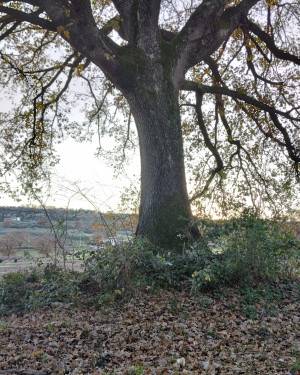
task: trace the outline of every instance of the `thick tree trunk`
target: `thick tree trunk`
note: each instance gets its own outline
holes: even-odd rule
[[[139,87],[127,97],[133,113],[138,131],[141,160],[141,201],[137,234],[147,238],[152,242],[165,248],[181,252],[183,240],[190,236],[189,224],[192,215],[187,192],[184,163],[183,143],[178,98],[178,93],[173,84],[166,76],[162,77],[163,73],[158,69],[149,71],[147,77],[139,78]]]

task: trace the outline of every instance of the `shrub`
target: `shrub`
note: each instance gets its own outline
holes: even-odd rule
[[[31,292],[31,288],[27,281],[28,273],[10,273],[2,276],[2,280],[0,283],[0,314],[5,312],[8,309],[18,312],[26,309],[28,298]]]
[[[250,283],[254,281],[264,281],[273,282],[284,276],[291,276],[291,273],[296,270],[299,265],[299,256],[300,244],[293,232],[287,229],[286,227],[275,221],[261,219],[253,211],[245,211],[241,217],[230,221],[218,226],[217,230],[209,232],[216,235],[210,239],[221,247],[221,252],[208,263],[205,268],[196,269],[192,276],[192,290],[195,291],[220,285],[225,285],[241,283]]]
[[[46,307],[55,302],[72,303],[78,302],[81,297],[77,283],[77,279],[74,274],[53,265],[47,265],[42,271],[38,270],[30,272],[26,271],[22,273],[11,273],[4,275],[0,285],[0,314],[4,314],[9,311],[19,313],[29,310],[33,310],[39,307]]]
[[[165,252],[151,244],[150,242],[144,239],[136,239],[130,242],[124,243],[118,246],[106,248],[99,251],[90,252],[88,257],[85,257],[84,278],[81,283],[81,287],[86,289],[89,284],[96,281],[98,286],[99,295],[105,296],[105,301],[111,301],[125,297],[132,297],[151,289],[164,288],[189,288],[189,280],[196,267],[203,268],[214,256],[203,241],[195,243],[185,249],[184,254],[180,255]],[[103,302],[102,296],[100,301]]]
[[[85,282],[91,279],[98,283],[102,295],[109,295],[114,299],[122,295],[133,295],[137,291],[148,285],[158,282],[155,277],[159,274],[161,270],[168,265],[164,258],[158,255],[158,250],[146,240],[136,240],[116,246],[112,246],[96,251],[90,252],[88,257],[85,257],[84,268]]]
[[[166,252],[154,246],[145,239],[138,239],[99,251],[91,252],[85,262],[85,283],[96,282],[101,300],[110,301],[143,293],[147,290],[164,287],[181,288],[192,288],[192,293],[218,287],[263,281],[273,282],[281,276],[290,272],[290,266],[299,254],[299,243],[291,232],[274,221],[262,220],[254,212],[245,211],[241,217],[223,223],[201,222],[202,240],[186,245],[183,254],[179,255]]]
[[[35,308],[39,307],[50,306],[53,302],[74,303],[79,301],[80,297],[79,288],[77,284],[77,276],[76,274],[57,266],[52,264],[48,264],[42,271],[40,275],[40,279],[38,287],[30,296],[28,304],[30,308]]]
[[[79,255],[84,261],[84,272],[79,275],[50,264],[38,271],[31,273],[5,275],[0,285],[0,305],[15,310],[33,309],[42,306],[49,306],[54,302],[74,303],[83,302],[100,306],[117,300],[138,297],[149,291],[154,291],[159,288],[187,289],[195,293],[205,290],[238,284],[247,286],[254,282],[264,281],[272,283],[282,276],[290,276],[299,263],[299,243],[293,233],[275,221],[262,220],[255,213],[247,211],[240,217],[226,222],[200,222],[202,239],[185,245],[182,255],[165,252],[144,239],[139,238],[128,242]]]

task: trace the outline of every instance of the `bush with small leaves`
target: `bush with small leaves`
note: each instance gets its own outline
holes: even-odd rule
[[[86,288],[92,281],[97,283],[99,295],[106,296],[104,300],[112,301],[126,297],[127,298],[145,293],[145,291],[154,290],[158,288],[189,288],[189,280],[195,268],[203,268],[214,258],[213,254],[203,241],[187,246],[182,255],[176,254],[168,253],[156,247],[145,239],[138,238],[132,241],[124,243],[114,247],[110,247],[99,251],[89,252],[89,256],[85,256],[84,269],[85,280],[81,283],[81,288]]]
[[[2,280],[0,283],[0,315],[5,314],[7,310],[11,310],[17,313],[25,309],[26,309],[28,301],[29,296],[31,293],[31,287],[27,281],[29,274],[28,272],[24,273],[10,273],[3,275]]]
[[[80,256],[84,263],[84,273],[74,273],[50,264],[35,273],[13,274],[5,275],[0,285],[1,294],[0,299],[1,306],[17,310],[49,306],[55,302],[78,304],[82,302],[98,306],[133,297],[139,297],[146,293],[162,288],[170,288],[190,290],[195,294],[202,291],[236,285],[250,285],[254,282],[264,282],[273,283],[283,276],[291,276],[291,270],[295,273],[299,260],[300,245],[293,232],[288,230],[287,227],[274,221],[262,220],[253,212],[247,211],[239,218],[224,222],[201,222],[202,239],[195,242],[189,243],[184,246],[182,254],[169,253],[155,246],[145,239],[141,238],[82,254]]]
[[[33,310],[37,308],[51,306],[54,302],[71,303],[76,303],[81,299],[81,294],[78,285],[78,275],[53,265],[47,265],[42,271],[38,270],[30,272],[26,271],[22,273],[12,273],[4,275],[0,284],[0,315],[12,312],[21,313],[28,310]]]
[[[218,244],[219,247],[215,257],[209,261],[205,268],[196,269],[192,276],[192,291],[196,291],[214,287],[221,285],[229,285],[264,281],[273,282],[277,280],[281,277],[290,277],[292,273],[296,274],[299,269],[299,257],[300,243],[297,239],[294,233],[285,226],[275,221],[261,219],[254,212],[246,210],[241,217],[224,223],[222,227],[219,223],[216,237],[211,237],[211,241]]]

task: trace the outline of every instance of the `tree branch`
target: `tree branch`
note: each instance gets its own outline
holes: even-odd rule
[[[211,86],[200,84],[196,82],[190,81],[185,81],[181,83],[180,88],[181,90],[192,91],[202,93],[219,94],[231,97],[232,98],[241,100],[251,105],[269,113],[272,112],[282,116],[288,120],[293,121],[300,122],[300,118],[296,118],[290,115],[289,112],[285,112],[278,110],[271,106],[258,100],[243,93],[230,89],[226,87],[215,86]]]
[[[114,0],[112,1],[119,14],[121,18],[120,27],[121,37],[131,43],[133,42],[134,34],[134,26],[132,22],[133,16],[133,7],[134,3],[133,0]]]
[[[253,57],[252,51],[250,47],[246,45],[245,48],[246,48],[247,56],[247,65],[253,76],[256,83],[258,79],[259,80],[272,85],[283,85],[284,82],[274,82],[267,79],[257,73],[254,65],[252,61]]]
[[[197,116],[199,128],[203,136],[204,142],[206,146],[210,151],[214,157],[217,164],[216,168],[213,169],[204,187],[200,193],[194,195],[190,200],[190,202],[203,196],[206,192],[217,173],[221,172],[224,168],[224,164],[216,146],[211,141],[204,122],[202,110],[203,94],[201,93],[196,93],[196,103],[195,108]]]
[[[51,22],[45,19],[38,17],[37,15],[41,13],[40,10],[29,14],[25,12],[20,11],[16,9],[11,8],[0,5],[0,13],[3,13],[12,16],[16,21],[27,22],[39,26],[44,29],[47,29],[52,31],[56,31],[56,29],[55,25]]]
[[[178,56],[178,67],[181,71],[176,74],[183,76],[188,69],[198,63],[202,60],[208,58],[222,43],[228,39],[233,30],[239,26],[243,18],[248,12],[259,0],[244,0],[236,6],[225,9],[226,0],[204,0],[197,8],[179,34],[173,41],[177,44]]]
[[[14,31],[21,23],[20,21],[16,21],[7,31],[0,35],[0,41],[4,39]]]
[[[155,53],[157,49],[158,37],[158,32],[159,28],[158,25],[158,21],[160,9],[161,0],[151,0],[153,1],[145,0],[140,0],[139,5],[137,11],[137,22],[138,26],[137,35],[137,44],[147,55]]]
[[[161,0],[141,0],[137,2],[130,0],[125,1],[113,0],[113,2],[121,17],[120,28],[120,35],[124,35],[125,39],[131,44],[137,44],[139,48],[147,54],[151,54],[156,51],[157,47],[158,26],[158,22]]]
[[[258,119],[253,116],[250,111],[249,111],[244,107],[246,106],[242,106],[241,108],[247,115],[248,116],[254,121],[260,131],[266,138],[270,138],[276,142],[279,146],[284,146],[282,147],[290,148],[291,146],[290,142],[287,144],[281,141],[272,134],[270,132],[264,131],[264,130],[258,120]],[[216,62],[211,58],[210,58],[206,60],[206,62],[209,66],[216,80],[219,84],[223,86],[225,84],[224,83],[218,70],[218,66]],[[225,108],[223,102],[220,102],[220,100],[216,94],[217,102],[218,104],[219,102],[219,107],[221,108],[221,112],[225,113]],[[264,80],[262,76],[257,75],[258,78],[261,77],[261,79],[268,83],[275,84],[274,82],[268,80]],[[253,65],[254,72],[253,75],[256,76],[256,72]],[[237,104],[241,104],[237,101],[239,100],[234,99]],[[289,115],[290,111],[286,113]],[[277,85],[282,83],[278,82]]]
[[[69,5],[66,11],[60,4],[46,0],[39,0],[43,2],[43,7],[50,18],[59,28],[60,36],[75,49],[85,56],[89,60],[102,70],[106,77],[110,80],[119,88],[129,87],[134,85],[132,78],[124,66],[121,61],[123,56],[117,54],[123,49],[108,36],[108,29],[105,25],[102,30],[97,27],[93,14],[90,1],[88,0],[74,0],[71,2],[65,2]]]
[[[185,82],[186,86],[185,88],[181,87],[181,89],[187,89],[191,91],[194,91],[200,95],[204,95],[204,93],[210,93],[223,95],[232,97],[234,99],[239,99],[258,108],[263,110],[268,113],[278,131],[280,132],[284,139],[284,146],[288,153],[290,159],[294,161],[295,165],[295,170],[297,178],[299,178],[299,174],[298,167],[300,163],[300,150],[295,147],[292,143],[289,135],[287,130],[280,122],[278,118],[278,114],[290,120],[300,121],[300,119],[296,119],[291,117],[287,112],[283,112],[279,111],[272,107],[246,95],[247,94],[242,94],[224,87],[214,86],[213,87],[199,84],[195,82],[189,82]],[[222,122],[226,129],[230,137],[230,133],[228,131],[228,127],[221,114]],[[234,143],[241,148],[239,141],[234,141],[229,139],[230,143]],[[248,154],[246,150],[243,151]]]
[[[242,26],[243,30],[247,33],[249,29],[251,31],[263,41],[271,52],[278,58],[284,60],[293,62],[298,65],[300,65],[300,59],[296,56],[282,50],[276,46],[272,37],[265,32],[257,25],[251,21],[245,18],[244,17],[243,23],[244,25]]]

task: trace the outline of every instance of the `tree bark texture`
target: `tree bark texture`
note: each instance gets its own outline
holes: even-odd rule
[[[125,93],[135,120],[138,133],[141,159],[141,201],[139,213],[139,222],[136,234],[147,238],[155,244],[177,251],[181,251],[182,239],[190,235],[188,227],[192,216],[187,192],[184,163],[183,141],[181,129],[181,124],[178,100],[178,93],[171,76],[172,69],[165,66],[159,60],[147,65],[142,74],[138,72],[135,89]]]

